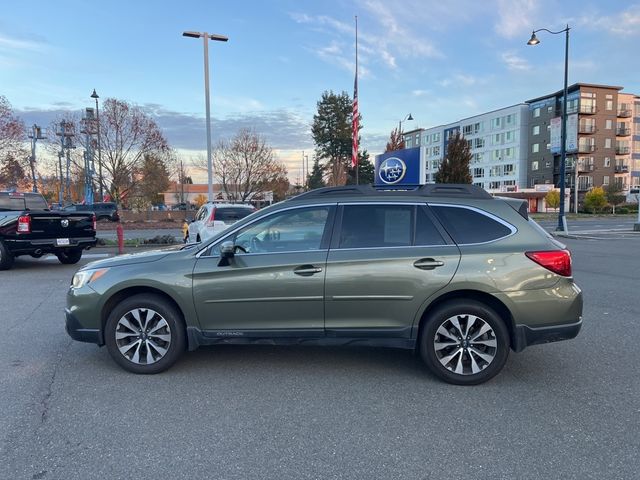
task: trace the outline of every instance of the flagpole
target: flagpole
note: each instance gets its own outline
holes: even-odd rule
[[[356,84],[357,86],[358,68],[358,31],[357,14],[355,17],[355,66]],[[359,185],[359,165],[358,152],[357,149],[355,153],[356,157],[356,185]],[[355,135],[357,140],[358,132],[356,129]],[[358,107],[358,115],[359,113],[359,105]]]

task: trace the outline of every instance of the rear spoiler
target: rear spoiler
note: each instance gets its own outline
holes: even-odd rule
[[[528,220],[528,201],[526,200],[507,197],[496,196],[494,197],[504,201],[520,214],[525,220]]]

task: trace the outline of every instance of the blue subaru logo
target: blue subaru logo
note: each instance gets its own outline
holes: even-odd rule
[[[379,168],[379,172],[378,173],[380,180],[386,184],[395,184],[401,181],[405,176],[407,169],[404,161],[396,157],[390,157],[383,161]]]

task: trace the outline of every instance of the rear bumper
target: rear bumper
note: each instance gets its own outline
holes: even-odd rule
[[[66,318],[65,325],[65,329],[67,333],[72,339],[83,342],[94,343],[100,345],[104,344],[102,333],[99,329],[93,329],[83,328],[80,323],[70,311],[69,309],[65,309],[65,314]]]
[[[88,249],[94,247],[98,241],[95,237],[81,237],[77,238],[69,238],[69,245],[59,246],[56,238],[36,239],[9,239],[5,240],[5,244],[10,251],[15,254],[28,254],[33,253],[39,250],[43,253],[51,253],[70,248],[77,248]]]
[[[552,325],[541,327],[531,327],[524,325],[516,325],[513,340],[513,351],[520,352],[525,348],[532,345],[548,343],[565,340],[572,339],[576,337],[580,331],[582,326],[582,318],[580,317],[576,323],[557,325]]]

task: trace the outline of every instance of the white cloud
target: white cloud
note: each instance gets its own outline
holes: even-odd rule
[[[42,51],[46,49],[46,44],[41,42],[37,42],[29,40],[26,40],[15,38],[10,37],[0,33],[0,50],[12,50],[35,51]]]
[[[420,97],[428,95],[430,92],[429,90],[417,89],[411,92],[413,96]]]
[[[523,58],[519,56],[513,51],[509,51],[502,53],[501,58],[509,70],[518,71],[527,71],[531,69],[531,65]]]
[[[538,9],[538,4],[537,0],[498,0],[498,20],[494,27],[495,32],[507,38],[520,37],[533,30],[534,21],[534,17]]]
[[[624,11],[610,15],[605,15],[600,12],[591,12],[582,16],[577,20],[577,24],[587,28],[598,30],[605,30],[614,35],[629,36],[640,34],[640,5],[633,5]]]

